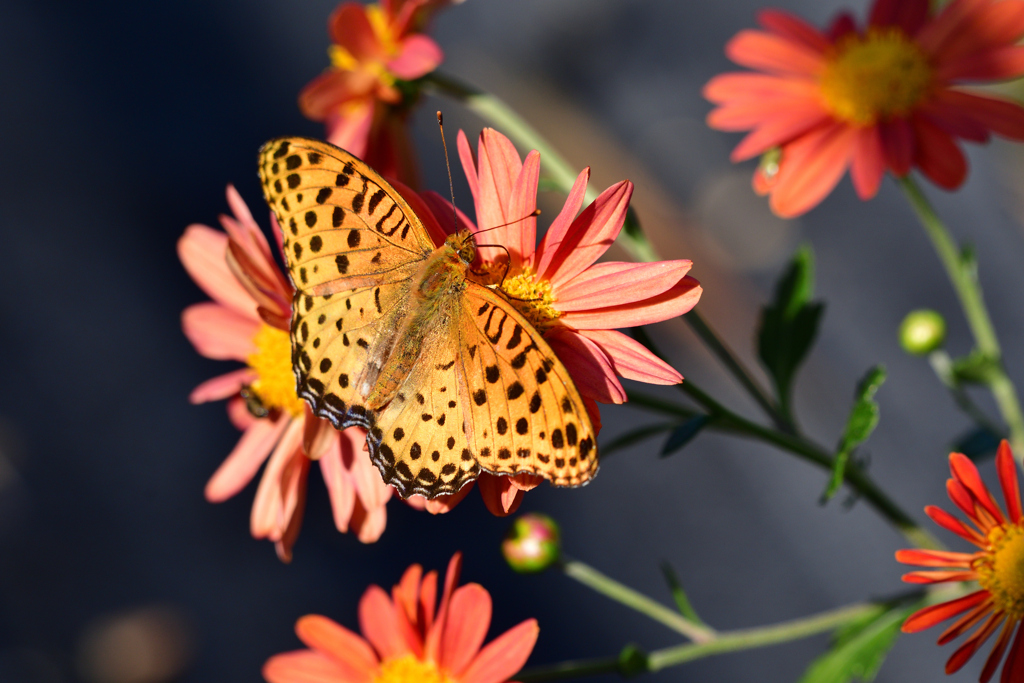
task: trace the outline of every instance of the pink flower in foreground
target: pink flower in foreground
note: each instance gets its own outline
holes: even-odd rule
[[[456,683],[502,683],[518,672],[525,663],[535,644],[539,630],[535,619],[525,620],[482,648],[490,622],[491,600],[488,592],[479,584],[469,584],[456,588],[461,568],[461,556],[456,553],[449,565],[439,606],[435,609],[437,574],[432,571],[423,576],[420,565],[411,566],[392,590],[391,597],[379,586],[372,586],[365,592],[359,606],[359,620],[363,637],[322,616],[308,615],[297,621],[296,634],[310,648],[272,656],[265,665],[262,674],[271,683]]]
[[[332,66],[303,89],[299,97],[299,105],[304,115],[313,120],[326,122],[328,140],[360,158],[385,176],[396,178],[413,187],[418,186],[418,174],[407,126],[407,116],[418,95],[408,82],[421,77],[435,69],[443,59],[442,51],[432,39],[420,32],[434,12],[448,3],[444,0],[386,0],[379,5],[343,2],[333,11],[328,23],[332,44],[329,50]]]
[[[908,617],[902,627],[903,632],[915,633],[954,617],[960,616],[938,639],[941,646],[978,627],[948,659],[945,672],[950,675],[963,667],[989,638],[998,634],[995,644],[986,660],[980,678],[981,683],[989,682],[1006,654],[1000,683],[1019,683],[1024,680],[1024,627],[1017,627],[1024,617],[1024,519],[1016,464],[1005,439],[998,448],[996,466],[1000,485],[1006,505],[1005,514],[983,482],[975,465],[964,454],[952,453],[949,458],[952,478],[947,481],[948,496],[973,524],[972,528],[940,508],[928,505],[924,510],[933,521],[980,548],[973,553],[920,550],[900,550],[895,554],[898,562],[930,568],[905,574],[902,580],[916,584],[956,583],[976,581],[981,588],[965,596],[921,609]]]
[[[365,451],[365,431],[354,427],[339,433],[327,421],[315,417],[296,395],[288,332],[293,289],[273,260],[269,245],[235,188],[228,186],[227,199],[235,217],[220,216],[226,234],[203,225],[190,225],[178,242],[178,254],[189,275],[214,300],[189,306],[182,314],[183,331],[200,354],[212,359],[242,361],[248,365],[200,384],[189,397],[193,404],[228,398],[228,416],[245,434],[208,483],[204,494],[212,503],[227,500],[246,486],[269,455],[252,509],[251,530],[254,537],[272,540],[282,561],[288,561],[302,522],[310,460],[318,459],[328,489],[337,528],[345,533],[350,527],[363,542],[373,542],[382,534],[386,524],[386,503],[393,490],[384,484]]]
[[[624,403],[627,397],[618,377],[656,384],[678,384],[683,377],[629,336],[615,330],[659,322],[687,313],[697,302],[702,291],[698,281],[687,275],[692,263],[688,260],[639,263],[596,262],[614,242],[622,227],[633,187],[628,180],[611,186],[581,212],[590,170],[585,168],[579,175],[563,208],[537,246],[535,209],[540,168],[540,154],[532,150],[523,162],[509,139],[491,128],[481,132],[476,160],[463,131],[458,136],[459,153],[475,203],[477,224],[460,214],[458,228],[487,232],[477,238],[478,245],[502,245],[480,247],[481,265],[541,333],[570,372],[586,404],[597,432],[600,428],[600,414],[595,402]],[[523,492],[534,488],[541,480],[534,476],[498,477],[484,474],[477,480],[486,504],[494,514],[510,514],[520,505]],[[450,232],[455,229],[450,202],[434,193],[422,195],[436,220]],[[426,507],[433,512],[448,510],[468,493],[469,485],[453,496],[428,502]]]
[[[849,14],[841,14],[825,32],[784,11],[764,10],[758,17],[764,30],[740,31],[725,48],[732,61],[764,73],[728,73],[713,78],[705,87],[705,96],[718,106],[707,116],[710,127],[728,131],[752,131],[731,154],[736,162],[779,148],[781,155],[755,172],[754,189],[771,194],[771,208],[781,216],[796,216],[812,208],[828,195],[849,167],[856,192],[865,201],[876,194],[886,169],[901,178],[915,166],[941,188],[954,189],[964,182],[968,166],[956,138],[985,143],[992,132],[1016,140],[1024,140],[1024,110],[1014,101],[967,91],[961,85],[1011,79],[1024,75],[1024,48],[1015,44],[1024,34],[1024,3],[1019,0],[953,0],[934,12],[928,0],[874,0],[866,29],[860,29]]]

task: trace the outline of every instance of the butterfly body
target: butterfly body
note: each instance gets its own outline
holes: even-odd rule
[[[367,427],[369,453],[384,479],[406,497],[414,493],[432,497],[454,493],[484,471],[502,475],[536,474],[564,487],[585,484],[597,470],[596,437],[584,404],[568,372],[540,334],[505,295],[472,272],[477,247],[470,231],[436,238],[399,193],[360,160],[327,143],[301,138],[285,138],[269,141],[260,152],[260,171],[265,195],[281,227],[288,270],[296,290],[292,308],[292,353],[298,393],[316,413],[340,429],[353,425]]]

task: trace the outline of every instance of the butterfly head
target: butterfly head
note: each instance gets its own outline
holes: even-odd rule
[[[474,238],[473,233],[468,230],[462,230],[449,236],[446,240],[446,244],[452,248],[464,264],[471,266],[477,258],[477,247]]]

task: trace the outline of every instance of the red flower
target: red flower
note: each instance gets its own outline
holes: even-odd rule
[[[432,571],[423,576],[420,565],[410,566],[390,596],[378,586],[370,586],[359,604],[359,621],[364,638],[323,616],[309,615],[297,621],[296,634],[310,648],[272,656],[265,665],[262,674],[271,683],[499,683],[507,680],[524,665],[535,644],[539,629],[535,619],[525,620],[482,648],[491,618],[491,600],[488,592],[479,584],[469,584],[456,588],[461,568],[461,556],[457,553],[450,562],[440,603],[435,612],[437,573]]]
[[[707,116],[710,127],[730,131],[752,131],[733,152],[732,161],[741,161],[780,148],[781,154],[760,167],[753,182],[757,192],[771,194],[771,208],[781,216],[796,216],[814,207],[833,189],[848,167],[857,193],[863,200],[875,196],[886,169],[901,178],[916,166],[936,184],[950,190],[961,185],[967,174],[967,162],[955,139],[986,142],[992,132],[1017,140],[1024,140],[1024,110],[1016,102],[964,90],[960,85],[1016,78],[1024,73],[1024,48],[1015,44],[1024,34],[1024,3],[1019,0],[952,0],[933,15],[928,0],[874,0],[866,29],[859,29],[850,14],[841,14],[824,33],[796,17],[782,11],[764,10],[758,16],[764,31],[742,31],[727,44],[726,53],[734,62],[765,73],[730,73],[715,77],[705,86],[704,95],[718,106]]]
[[[193,279],[214,300],[189,306],[182,314],[183,331],[199,352],[210,359],[244,361],[247,366],[201,383],[189,396],[193,404],[229,398],[228,416],[244,433],[236,447],[208,482],[205,493],[211,503],[226,500],[244,488],[269,456],[252,509],[251,530],[254,537],[272,539],[282,560],[289,561],[302,521],[310,462],[318,458],[330,496],[336,525],[342,533],[352,529],[363,542],[373,542],[382,534],[386,524],[386,504],[393,490],[384,484],[365,451],[365,431],[354,427],[338,433],[329,422],[315,417],[297,396],[290,358],[289,323],[293,288],[275,264],[266,239],[235,189],[228,185],[227,198],[235,217],[220,216],[226,234],[203,225],[190,225],[178,243],[179,258]]]
[[[442,51],[433,40],[420,32],[433,12],[449,3],[443,0],[385,0],[381,5],[346,2],[339,5],[328,20],[332,43],[329,52],[333,66],[309,83],[299,95],[299,107],[309,119],[326,122],[328,140],[359,157],[383,175],[396,178],[411,186],[418,186],[418,176],[406,122],[407,114],[416,97],[402,82],[417,79],[435,69],[443,59]]]
[[[1001,509],[981,479],[975,465],[964,455],[952,452],[949,459],[953,478],[947,481],[948,496],[973,524],[972,528],[938,507],[928,506],[924,510],[937,524],[976,545],[980,550],[973,553],[945,552],[922,550],[901,550],[896,553],[897,562],[933,568],[909,573],[902,578],[907,582],[920,584],[978,581],[980,589],[960,598],[919,610],[905,621],[902,631],[911,633],[932,627],[940,622],[962,614],[939,638],[939,644],[945,644],[962,635],[972,628],[978,627],[949,659],[946,666],[947,674],[957,671],[973,656],[983,643],[998,632],[997,640],[985,663],[980,680],[985,683],[991,679],[1005,654],[1006,658],[1000,679],[1001,683],[1018,683],[1024,680],[1024,628],[1015,629],[1024,616],[1024,520],[1017,471],[1008,443],[1004,440],[999,446],[996,462],[998,477],[1006,505],[1006,513]]]

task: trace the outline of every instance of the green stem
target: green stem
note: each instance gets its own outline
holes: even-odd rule
[[[659,603],[631,588],[622,584],[579,561],[566,560],[561,567],[565,574],[596,591],[641,613],[698,643],[707,642],[716,637],[716,632],[711,628],[694,622],[675,611]]]
[[[790,419],[783,415],[778,405],[756,381],[751,374],[726,344],[715,332],[695,308],[683,316],[692,328],[709,348],[750,394],[780,430],[789,433],[795,433],[795,428]]]
[[[1000,412],[1009,429],[1011,442],[1016,458],[1024,465],[1024,419],[1016,389],[1003,368],[1000,345],[984,301],[975,266],[971,259],[966,259],[930,203],[911,176],[907,175],[898,181],[932,243],[956,292],[979,351],[994,360],[997,369],[988,383]]]
[[[601,658],[589,660],[571,660],[551,665],[536,667],[523,671],[516,675],[515,679],[521,683],[534,683],[563,680],[614,673],[623,673],[618,658]]]

